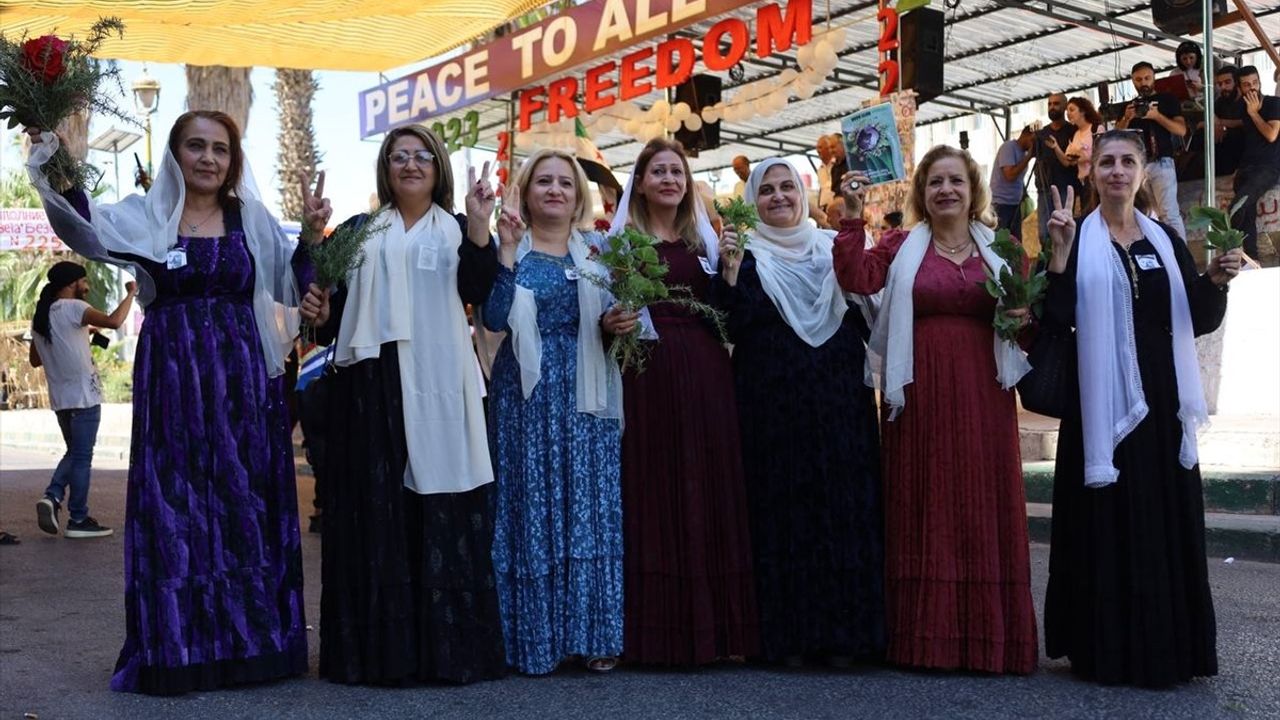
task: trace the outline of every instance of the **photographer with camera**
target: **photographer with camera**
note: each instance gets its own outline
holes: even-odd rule
[[[59,512],[69,490],[69,517],[63,536],[69,539],[107,537],[114,531],[101,525],[87,513],[92,458],[101,416],[101,382],[93,362],[89,343],[105,345],[105,337],[98,335],[91,340],[91,327],[116,329],[124,323],[136,292],[135,282],[127,282],[125,299],[108,315],[85,302],[90,289],[85,267],[62,260],[48,271],[46,285],[42,288],[33,319],[29,360],[33,367],[45,367],[51,408],[55,411],[67,450],[57,466],[44,496],[37,504],[37,520],[42,531],[56,535],[59,530]]]
[[[1119,129],[1141,130],[1147,156],[1146,173],[1148,185],[1155,200],[1155,209],[1160,220],[1174,229],[1179,237],[1186,238],[1186,232],[1177,198],[1177,183],[1174,159],[1174,137],[1184,137],[1187,133],[1186,121],[1182,115],[1180,101],[1172,95],[1156,92],[1154,66],[1147,62],[1138,62],[1131,68],[1131,79],[1139,97],[1128,105],[1116,125]]]

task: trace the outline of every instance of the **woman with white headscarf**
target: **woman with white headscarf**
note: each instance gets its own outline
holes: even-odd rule
[[[539,150],[528,158],[513,177],[498,222],[500,268],[494,288],[482,311],[483,322],[490,331],[508,333],[492,365],[489,407],[490,435],[496,473],[494,563],[509,665],[526,674],[546,674],[570,657],[582,656],[590,670],[611,670],[623,649],[623,551],[620,465],[622,376],[606,353],[605,332],[622,333],[635,324],[634,314],[604,313],[608,294],[588,279],[605,277],[607,271],[590,257],[600,233],[580,230],[590,218],[591,196],[586,175],[573,156],[560,150]]]
[[[1031,598],[1029,551],[1014,385],[1029,367],[1020,347],[997,336],[991,325],[997,302],[982,288],[986,267],[998,273],[1005,263],[988,247],[994,238],[988,191],[981,170],[966,151],[937,145],[922,157],[912,178],[907,210],[915,224],[909,233],[886,231],[874,248],[864,249],[865,225],[861,216],[866,177],[846,175],[840,184],[849,212],[836,239],[834,263],[842,287],[859,295],[885,291],[868,346],[867,379],[882,392],[882,445],[886,551],[885,574],[889,661],[906,666],[1004,673],[1030,673],[1039,658],[1035,614]],[[1003,313],[1026,320],[1027,308],[1005,308]]]
[[[704,664],[723,658],[753,655],[758,651],[758,624],[733,381],[728,354],[706,319],[691,309],[672,303],[658,303],[647,309],[648,336],[657,335],[644,371],[624,374],[625,429],[622,452],[625,602],[624,656],[628,661],[666,665]],[[667,284],[687,287],[699,299],[705,299],[717,264],[717,240],[694,189],[686,158],[679,143],[655,138],[642,148],[614,219],[613,232],[630,225],[659,239],[658,257],[668,266]]]
[[[745,201],[756,206],[761,223],[753,230],[725,227],[720,244],[721,274],[715,284],[717,303],[727,311],[743,447],[743,458],[761,622],[762,655],[768,660],[799,664],[806,658],[842,663],[853,657],[879,656],[884,648],[883,548],[878,436],[872,391],[863,383],[864,346],[861,338],[862,318],[857,308],[850,308],[837,282],[832,263],[833,232],[817,229],[808,220],[808,196],[794,167],[779,158],[758,163],[746,180]]]
[[[136,276],[146,313],[134,360],[132,438],[124,535],[126,639],[110,683],[113,690],[169,694],[263,681],[305,673],[308,659],[302,590],[302,566],[291,435],[281,375],[297,329],[298,278],[311,272],[304,244],[295,249],[255,194],[234,120],[221,112],[201,111],[182,114],[173,126],[154,184],[146,196],[133,195],[116,204],[94,205],[80,189],[53,188],[39,168],[58,146],[54,134],[34,132],[29,172],[58,235],[81,255],[129,267]],[[329,214],[321,181],[315,193],[304,187],[306,238],[320,238]]]
[[[1046,653],[1052,658],[1068,656],[1074,673],[1101,683],[1159,687],[1217,674],[1215,618],[1206,565],[1203,495],[1195,433],[1209,421],[1194,337],[1216,330],[1226,313],[1228,285],[1241,267],[1241,250],[1216,255],[1201,275],[1182,238],[1145,214],[1150,204],[1142,190],[1146,151],[1136,134],[1112,131],[1095,139],[1092,157],[1098,208],[1077,224],[1070,214],[1071,198],[1054,198],[1055,211],[1048,223],[1054,246],[1043,331],[1075,332],[1078,401],[1064,416],[1059,430],[1054,485],[1050,570],[1045,606]]]
[[[333,342],[336,371],[331,379],[323,532],[319,675],[333,682],[375,684],[426,682],[468,683],[503,676],[506,667],[491,556],[493,475],[482,405],[482,384],[464,306],[486,301],[499,267],[488,225],[495,203],[486,165],[477,179],[469,170],[465,215],[455,215],[453,174],[445,144],[426,127],[411,125],[389,131],[380,148],[376,168],[380,212],[346,221],[376,223],[364,247],[365,261],[332,291],[311,286],[302,306],[303,317],[317,326],[319,343]]]

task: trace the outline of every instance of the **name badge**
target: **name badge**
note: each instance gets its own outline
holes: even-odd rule
[[[1162,267],[1157,256],[1153,255],[1145,254],[1143,255],[1137,255],[1133,258],[1140,269],[1144,270],[1153,270]]]
[[[576,267],[567,267],[564,269],[564,273],[566,280],[571,281],[576,281],[581,277]]]
[[[417,266],[419,270],[433,271],[437,269],[438,257],[438,248],[422,245],[419,250]]]
[[[187,265],[187,255],[185,249],[175,249],[168,251],[166,258],[166,269],[173,270],[179,269]]]

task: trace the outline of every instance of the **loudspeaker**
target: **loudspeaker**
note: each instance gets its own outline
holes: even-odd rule
[[[1187,36],[1198,35],[1203,32],[1203,13],[1201,0],[1152,0],[1151,5],[1152,18],[1157,28],[1169,34]],[[1215,0],[1213,4],[1213,14],[1215,19],[1227,12],[1226,3]]]
[[[917,94],[917,104],[923,103],[944,92],[943,72],[944,60],[944,15],[943,11],[927,8],[919,8],[902,15],[899,21],[899,63],[903,89],[913,89]]]
[[[703,107],[720,102],[721,98],[722,81],[718,76],[705,74],[695,74],[686,82],[676,87],[674,103],[686,102],[695,114],[700,113]],[[718,121],[714,123],[704,123],[698,131],[692,131],[682,128],[675,133],[675,139],[681,143],[691,157],[696,157],[699,150],[711,150],[719,147],[720,143],[719,129],[720,125]]]

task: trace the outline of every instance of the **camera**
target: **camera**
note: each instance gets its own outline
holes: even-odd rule
[[[1148,114],[1150,107],[1150,101],[1142,99],[1138,99],[1133,102],[1135,118],[1144,118]]]

